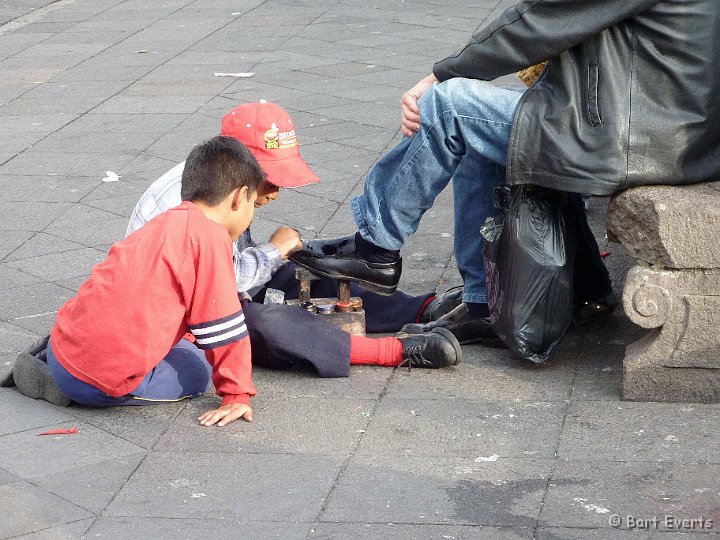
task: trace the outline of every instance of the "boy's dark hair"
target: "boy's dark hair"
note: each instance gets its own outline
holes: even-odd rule
[[[181,200],[186,201],[195,201],[200,200],[211,206],[216,206],[234,190],[247,185],[249,194],[255,193],[265,179],[265,174],[256,159],[247,147],[234,138],[225,136],[216,136],[197,145],[190,153],[186,161],[181,182]]]

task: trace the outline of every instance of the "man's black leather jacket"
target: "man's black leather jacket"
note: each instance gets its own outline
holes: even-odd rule
[[[561,190],[605,195],[642,184],[680,184],[720,180],[720,0],[523,0],[503,12],[499,17],[477,32],[461,51],[435,64],[433,72],[440,81],[455,77],[491,80],[549,58],[545,73],[523,96],[516,113],[508,153],[507,181],[511,184],[531,183]]]

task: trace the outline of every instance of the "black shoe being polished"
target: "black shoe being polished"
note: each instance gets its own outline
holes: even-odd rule
[[[395,260],[388,262],[377,262],[371,261],[358,252],[356,244],[356,235],[352,235],[333,239],[307,241],[302,248],[288,257],[291,261],[313,272],[326,277],[351,281],[366,289],[382,295],[390,295],[395,292],[400,278],[402,266],[402,260],[398,255]]]
[[[452,333],[460,344],[468,344],[478,342],[484,340],[499,340],[488,318],[471,318],[467,304],[461,302],[456,308],[437,320],[422,324],[420,323],[411,323],[404,325],[400,332],[415,333],[429,332],[438,329],[444,329]]]
[[[439,294],[429,302],[419,317],[419,323],[425,323],[439,319],[457,307],[462,301],[464,288],[462,285],[451,288],[444,292]]]
[[[400,366],[423,368],[429,368],[436,369],[458,364],[462,361],[462,348],[451,332],[442,328],[435,328],[428,332],[417,334],[411,334],[400,331],[396,336],[401,342],[403,346],[403,361]]]

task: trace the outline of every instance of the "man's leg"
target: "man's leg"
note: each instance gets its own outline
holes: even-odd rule
[[[472,216],[475,223],[482,222],[491,210],[491,193],[497,182],[497,171],[491,164],[505,166],[509,138],[515,109],[522,95],[519,91],[496,87],[489,83],[466,79],[451,79],[431,87],[420,99],[421,128],[412,138],[405,138],[396,148],[379,160],[367,175],[363,195],[354,197],[351,202],[351,208],[361,236],[377,246],[390,250],[400,250],[409,236],[417,230],[421,217],[461,167],[464,190],[474,196],[482,192],[490,194],[477,202],[484,207]],[[467,217],[464,213],[470,206],[464,205],[460,209],[463,214],[456,213],[456,221]],[[472,232],[473,237],[479,235],[479,228]],[[468,182],[478,185],[472,190]]]
[[[362,298],[366,322],[366,332],[371,333],[382,333],[397,332],[407,323],[414,322],[418,320],[424,308],[434,296],[434,293],[411,296],[399,291],[389,296],[379,295],[361,288],[351,282],[351,295]],[[284,291],[286,299],[297,299],[299,292],[299,283],[295,278],[296,265],[288,262],[276,272],[266,286]],[[322,278],[311,281],[311,297],[316,298],[337,297],[338,280],[330,278]],[[265,294],[265,287],[252,298],[257,302],[263,302]]]
[[[429,88],[419,101],[421,109],[421,128],[412,138],[407,138],[377,162],[366,177],[364,195],[352,198],[351,207],[359,232],[359,240],[339,239],[335,247],[332,241],[313,241],[290,258],[304,266],[334,276],[361,276],[360,282],[371,283],[374,275],[378,274],[378,281],[385,290],[393,288],[388,277],[390,270],[380,265],[383,272],[374,270],[383,259],[402,247],[409,236],[417,230],[421,217],[452,178],[457,176],[456,199],[462,200],[455,214],[462,237],[456,238],[466,274],[470,277],[472,289],[465,293],[480,301],[486,296],[480,273],[469,269],[482,268],[482,241],[478,238],[480,226],[492,211],[492,189],[501,181],[515,109],[522,95],[522,91],[500,88],[484,82],[465,79],[452,79]],[[372,258],[372,249],[367,244],[380,250],[381,261]],[[396,284],[399,277],[399,266],[391,274]]]

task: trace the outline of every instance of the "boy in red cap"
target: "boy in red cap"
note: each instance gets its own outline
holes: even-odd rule
[[[300,241],[298,232],[289,227],[280,227],[266,243],[253,243],[249,229],[237,240],[234,255],[237,290],[244,300],[255,300],[243,303],[253,350],[253,363],[276,369],[287,368],[298,362],[310,362],[322,377],[348,376],[352,355],[350,336],[317,317],[304,312],[299,314],[285,306],[262,304],[267,287],[283,291],[286,299],[297,298],[299,286],[295,276],[295,264],[285,262],[283,255],[289,252]],[[235,138],[247,146],[268,176],[259,189],[255,207],[260,207],[278,198],[280,188],[295,188],[319,182],[318,178],[301,157],[293,120],[283,108],[271,102],[263,100],[235,107],[222,118],[221,133]],[[398,332],[405,323],[431,321],[447,313],[461,302],[462,289],[456,288],[436,297],[432,292],[412,297],[399,291],[390,296],[382,296],[351,285],[351,295],[362,297],[368,333]],[[185,164],[181,163],[156,180],[141,197],[132,214],[126,234],[130,234],[161,213],[180,203],[181,175]],[[312,282],[312,297],[334,297],[337,292],[337,281],[324,278]]]

